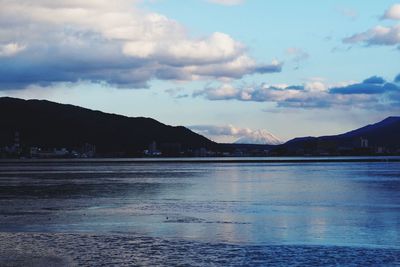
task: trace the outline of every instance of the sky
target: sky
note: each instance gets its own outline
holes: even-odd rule
[[[112,1],[100,0],[0,0],[0,95],[28,99],[45,99],[128,116],[152,117],[166,124],[186,126],[216,141],[229,142],[261,132],[269,132],[283,141],[300,136],[314,136],[338,134],[400,114],[400,2],[389,0],[372,1],[358,0],[279,0],[116,0]]]

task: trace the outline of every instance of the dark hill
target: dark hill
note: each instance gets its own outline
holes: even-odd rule
[[[351,147],[358,147],[360,142],[361,138],[368,140],[368,147],[383,147],[394,150],[400,148],[400,117],[388,117],[383,121],[360,128],[343,134],[332,136],[312,137],[296,138],[289,141],[282,146],[289,150],[300,149],[315,149],[328,148]]]
[[[172,146],[178,146],[184,149],[192,149],[203,147],[209,147],[215,145],[212,141],[181,126],[174,127],[163,124],[151,118],[135,117],[135,118],[95,111],[75,106],[62,104],[41,100],[25,100],[5,97],[0,99],[0,146],[10,145],[17,130],[20,134],[21,144],[27,147],[32,146],[39,146],[43,148],[59,148],[63,147],[70,148],[79,147],[86,143],[96,145],[97,152],[103,154],[119,153],[128,155],[138,153],[147,147],[152,141],[156,141],[160,148],[163,143]]]

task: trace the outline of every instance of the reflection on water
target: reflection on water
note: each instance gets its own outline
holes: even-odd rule
[[[90,163],[34,164],[9,163],[0,165],[0,231],[36,232],[60,232],[129,233],[160,238],[175,238],[216,243],[267,245],[337,245],[367,247],[400,247],[400,163],[205,163],[201,164],[185,163],[122,163],[114,162],[104,163],[88,162]]]

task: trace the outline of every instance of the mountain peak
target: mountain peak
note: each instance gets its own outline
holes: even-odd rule
[[[283,143],[281,140],[272,134],[265,130],[256,130],[240,138],[234,143],[239,144],[253,144],[272,145],[278,145]]]

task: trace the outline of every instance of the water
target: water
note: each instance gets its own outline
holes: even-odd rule
[[[4,245],[2,250],[11,252],[15,243],[24,244],[23,251],[48,254],[47,247],[60,244],[51,251],[71,255],[71,261],[84,265],[83,259],[92,259],[94,250],[65,249],[66,243],[82,242],[82,244],[105,243],[98,250],[118,251],[114,258],[119,261],[122,254],[126,255],[119,265],[132,263],[165,264],[170,256],[176,260],[168,264],[183,262],[190,265],[204,265],[205,256],[212,263],[218,265],[253,265],[276,264],[359,265],[380,264],[391,265],[400,264],[400,163],[396,162],[271,162],[215,162],[199,163],[174,161],[169,163],[116,161],[71,163],[65,161],[61,163],[48,162],[2,163],[0,169],[0,239]],[[161,261],[156,261],[154,253],[145,253],[150,250],[160,252]],[[104,262],[113,258],[109,256],[97,261]],[[139,247],[144,251],[138,259]]]

